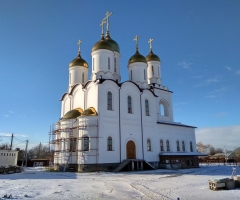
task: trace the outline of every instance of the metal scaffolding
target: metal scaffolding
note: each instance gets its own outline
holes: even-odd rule
[[[54,164],[65,163],[64,172],[69,164],[79,164],[78,160],[81,159],[85,160],[85,156],[95,156],[96,160],[94,164],[98,165],[99,157],[99,128],[98,119],[96,119],[96,123],[92,124],[86,124],[86,118],[80,116],[76,119],[61,120],[56,124],[51,125],[50,132],[50,150],[54,156]],[[92,127],[96,127],[96,130],[90,134],[86,135],[85,132]],[[88,139],[88,148],[85,148],[85,143],[87,137]],[[95,142],[90,140],[96,139],[95,145],[92,144]]]

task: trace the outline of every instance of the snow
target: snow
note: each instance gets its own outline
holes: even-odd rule
[[[201,166],[201,168],[180,170],[158,170],[131,172],[116,173],[98,172],[92,173],[50,172],[44,171],[44,168],[27,168],[24,172],[13,174],[0,175],[0,199],[4,197],[5,194],[13,196],[9,199],[95,199],[156,199],[177,200],[178,197],[181,200],[192,200],[205,199],[209,200],[222,199],[240,199],[240,188],[233,190],[225,190],[213,191],[208,188],[208,180],[212,180],[220,178],[231,178],[232,170],[232,166]],[[239,166],[236,171],[240,171]]]

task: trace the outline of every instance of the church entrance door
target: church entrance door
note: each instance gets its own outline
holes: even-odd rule
[[[134,142],[130,140],[131,141],[128,141],[126,146],[127,154],[127,159],[136,159],[136,150],[135,143]]]

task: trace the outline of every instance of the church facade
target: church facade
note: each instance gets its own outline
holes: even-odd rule
[[[135,37],[136,45],[135,54],[130,57],[128,64],[128,72],[129,80],[121,82],[120,65],[120,49],[117,43],[110,36],[108,18],[112,13],[107,13],[106,17],[102,22],[102,32],[101,39],[93,46],[91,54],[92,58],[91,73],[89,64],[81,57],[80,48],[80,40],[78,55],[69,65],[69,82],[68,91],[61,97],[61,117],[52,131],[53,135],[54,155],[54,164],[55,168],[60,170],[87,171],[92,171],[101,170],[105,171],[124,170],[134,170],[154,168],[175,168],[198,167],[198,153],[196,149],[195,129],[196,127],[174,122],[173,113],[172,92],[162,83],[161,64],[160,58],[152,51],[152,39],[149,40],[150,46],[150,53],[146,56],[141,55],[138,48],[138,36]],[[106,34],[104,34],[104,23],[107,23],[107,27]],[[87,79],[90,72],[90,80]]]

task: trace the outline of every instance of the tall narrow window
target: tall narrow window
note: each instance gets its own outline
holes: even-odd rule
[[[108,70],[110,70],[110,57],[108,57]]]
[[[108,151],[112,151],[112,137],[109,136],[107,142],[107,149]]]
[[[182,151],[185,151],[185,144],[183,140],[182,143]]]
[[[128,113],[132,113],[132,101],[131,96],[128,96]]]
[[[93,72],[94,70],[94,63],[95,65],[94,61],[94,57],[93,60]]]
[[[177,151],[180,151],[180,145],[178,139],[176,143],[177,147]]]
[[[89,136],[88,138],[87,136],[83,138],[83,151],[89,151]]]
[[[71,84],[71,72],[69,75],[69,84]]]
[[[146,72],[144,68],[144,80],[146,80]]]
[[[82,73],[82,82],[84,85],[84,73]]]
[[[152,65],[152,74],[154,77],[154,67]]]
[[[145,115],[148,116],[149,116],[149,103],[147,99],[145,101]]]
[[[191,140],[190,143],[190,151],[193,152],[193,148]]]
[[[160,76],[160,69],[159,68],[161,67],[158,67],[158,76]]]
[[[75,152],[76,150],[76,143],[77,145],[76,141],[77,143],[76,139],[70,139],[70,150],[71,152]]]
[[[107,110],[112,110],[112,93],[109,91],[107,94]]]
[[[160,140],[160,150],[163,151],[164,151],[163,140]]]
[[[147,151],[151,151],[151,143],[150,139],[147,139]]]
[[[167,151],[170,151],[170,144],[168,139],[166,142]]]
[[[132,69],[130,72],[130,79],[132,82]]]
[[[114,72],[116,72],[116,57],[114,57]]]

